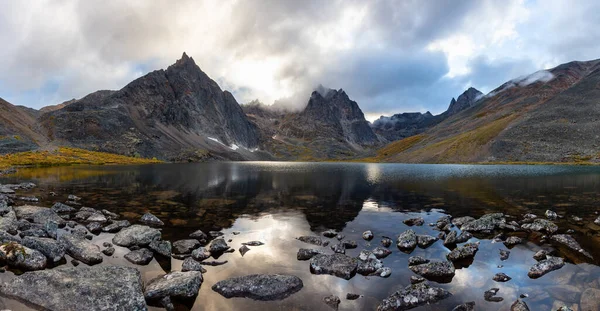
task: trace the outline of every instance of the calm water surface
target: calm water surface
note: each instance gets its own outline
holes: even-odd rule
[[[409,255],[392,246],[393,254],[383,260],[385,266],[393,268],[390,278],[356,276],[348,281],[330,275],[311,275],[308,261],[296,261],[297,249],[314,247],[294,239],[302,235],[318,235],[326,229],[335,229],[359,243],[358,249],[347,250],[346,255],[357,256],[361,249],[371,249],[380,245],[381,236],[395,237],[408,228],[435,236],[439,233],[427,225],[444,215],[478,217],[489,212],[502,212],[519,218],[527,212],[541,216],[549,208],[566,217],[556,221],[562,234],[569,229],[575,230],[574,236],[596,259],[600,259],[600,227],[592,224],[600,207],[600,167],[435,165],[231,162],[226,163],[173,164],[143,166],[65,167],[21,170],[16,176],[0,179],[0,183],[34,181],[38,187],[24,194],[39,196],[42,205],[48,206],[72,193],[82,197],[83,205],[113,211],[135,223],[144,212],[150,211],[164,221],[163,238],[173,241],[184,238],[197,229],[222,231],[236,252],[222,255],[219,259],[229,261],[224,266],[209,267],[196,301],[178,301],[177,308],[181,310],[332,310],[321,301],[323,297],[333,294],[341,298],[340,310],[374,310],[381,300],[400,288],[408,285],[411,273],[406,260],[413,254],[442,261],[450,251],[439,241],[427,249],[417,248]],[[512,248],[509,260],[501,262],[497,250],[507,248],[501,243],[492,243],[490,235],[471,239],[482,243],[472,265],[457,270],[452,282],[445,284],[430,283],[449,290],[454,295],[436,304],[422,307],[414,310],[449,310],[458,304],[475,300],[477,310],[508,310],[519,294],[530,294],[525,300],[532,310],[554,310],[564,297],[548,287],[570,285],[582,290],[589,287],[598,287],[599,260],[591,261],[557,251],[570,262],[564,267],[535,280],[528,278],[527,271],[536,261],[531,257],[540,248],[551,249],[552,245],[539,243],[540,236],[521,233],[528,242]],[[254,273],[279,273],[296,275],[304,281],[304,289],[280,302],[260,302],[242,298],[227,299],[212,291],[211,286],[219,280]],[[138,266],[146,280],[181,267],[181,261],[160,262],[155,259],[147,266]],[[104,264],[131,265],[121,257],[128,251],[118,246],[114,258],[105,258]],[[253,247],[243,258],[237,250],[243,242],[260,239],[266,245]],[[503,302],[488,302],[483,299],[483,291],[497,286]],[[416,216],[425,217],[426,226],[408,227],[401,221]],[[493,282],[492,276],[502,271],[514,279],[505,283]],[[376,237],[370,243],[360,238],[364,230],[372,230]],[[101,234],[92,240],[99,246],[113,235]],[[354,302],[344,299],[348,292],[364,295]],[[585,219],[581,224],[570,221],[570,214]],[[14,277],[11,271],[0,275],[0,281]],[[577,297],[563,303],[570,306],[579,302]],[[18,309],[13,301],[4,301],[9,306]]]

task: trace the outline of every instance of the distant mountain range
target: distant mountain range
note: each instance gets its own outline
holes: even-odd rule
[[[13,105],[0,99],[0,153],[5,153],[68,146],[135,156],[154,157],[170,161],[236,160],[352,160],[364,158],[377,161],[438,163],[515,161],[560,162],[596,161],[600,158],[598,126],[600,121],[600,61],[573,62],[507,82],[486,95],[471,87],[450,102],[447,112],[434,116],[430,113],[402,113],[380,118],[371,124],[367,122],[358,104],[349,98],[344,89],[335,90],[320,86],[312,93],[304,109],[292,112],[266,105],[256,101],[240,106],[230,92],[224,91],[197,66],[193,59],[184,54],[182,58],[165,70],[157,70],[133,81],[119,91],[98,91],[81,98],[37,110]]]

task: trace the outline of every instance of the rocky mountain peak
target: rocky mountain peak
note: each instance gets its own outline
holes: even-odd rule
[[[180,59],[175,62],[174,66],[182,66],[187,64],[190,63],[194,65],[196,65],[193,59],[186,54],[184,51]]]
[[[465,91],[456,99],[452,98],[449,107],[447,111],[449,115],[452,115],[460,112],[473,106],[477,101],[479,99],[483,96],[483,93],[472,87],[470,87]]]

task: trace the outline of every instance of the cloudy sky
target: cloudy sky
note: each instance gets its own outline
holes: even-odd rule
[[[471,85],[486,93],[507,80],[573,60],[586,60],[600,58],[597,42],[600,38],[599,1],[512,0],[498,1],[473,0],[405,1],[270,0],[210,1],[86,1],[22,1],[0,0],[0,36],[3,42],[0,52],[0,96],[14,104],[38,108],[81,97],[98,89],[119,89],[132,80],[150,71],[167,67],[186,51],[206,73],[218,82],[222,88],[232,91],[240,104],[256,98],[268,105],[281,98],[291,98],[296,102],[306,102],[312,89],[319,84],[338,89],[342,88],[357,101],[369,119],[398,112],[415,111],[439,113],[446,109],[451,99]]]

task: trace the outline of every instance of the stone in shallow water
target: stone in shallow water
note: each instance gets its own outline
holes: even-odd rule
[[[497,282],[506,282],[513,279],[504,273],[498,273],[494,275],[493,280]]]
[[[520,299],[517,299],[511,306],[511,311],[529,311],[529,309],[526,303]]]
[[[337,236],[337,232],[335,230],[331,229],[330,229],[326,231],[325,231],[321,234],[324,234],[322,235],[328,238],[332,238]]]
[[[203,273],[207,272],[206,271],[202,266],[202,264],[191,257],[188,257],[183,261],[181,270],[182,272],[191,271],[199,271]]]
[[[381,243],[385,248],[390,247],[393,242],[389,237],[383,237],[381,241]]]
[[[239,249],[239,251],[242,257],[249,251],[250,251],[250,248],[245,245],[242,245]]]
[[[25,237],[22,242],[23,245],[30,248],[38,251],[45,255],[48,260],[55,263],[58,262],[64,258],[65,252],[64,246],[53,239],[49,238],[29,237]]]
[[[503,261],[508,259],[510,255],[510,251],[506,250],[499,249],[500,259]]]
[[[159,218],[154,215],[150,213],[146,213],[140,218],[140,222],[153,226],[163,226],[164,224]]]
[[[59,241],[64,247],[67,253],[72,257],[76,259],[89,265],[97,264],[103,261],[103,257],[98,246],[93,244],[85,239],[68,234],[64,234],[60,237]]]
[[[571,235],[565,234],[556,234],[551,237],[551,240],[558,243],[563,245],[574,251],[579,253],[588,258],[593,259],[592,255],[583,249],[580,245]]]
[[[153,257],[153,252],[145,248],[141,248],[141,249],[129,252],[123,257],[126,259],[130,262],[139,265],[146,265],[152,261]]]
[[[411,229],[409,229],[399,235],[397,239],[397,247],[402,251],[409,252],[413,250],[416,246],[417,244],[417,238],[415,232]]]
[[[207,248],[203,247],[199,247],[193,251],[191,255],[193,259],[197,260],[198,261],[202,261],[209,258],[211,255],[211,253]]]
[[[363,232],[362,236],[364,240],[367,240],[368,241],[372,240],[374,236],[371,230],[366,230],[368,231]]]
[[[246,242],[242,243],[242,245],[251,246],[260,246],[264,245],[264,243],[260,241],[248,241],[250,242]]]
[[[202,273],[198,271],[193,271],[181,272],[175,271],[154,279],[149,282],[145,287],[145,296],[147,299],[154,300],[169,296],[174,297],[188,298],[196,296],[203,281]]]
[[[420,256],[410,256],[408,260],[408,264],[409,266],[418,265],[431,262],[430,261],[430,260]]]
[[[172,252],[175,254],[189,254],[195,249],[199,247],[200,247],[200,243],[198,240],[194,239],[187,239],[183,240],[179,240],[172,243]]]
[[[346,299],[349,300],[355,300],[361,297],[361,295],[353,293],[347,293],[346,295]]]
[[[346,250],[345,246],[342,242],[338,243],[333,245],[331,245],[331,249],[336,253],[345,254]]]
[[[478,251],[479,244],[478,242],[476,243],[468,243],[460,247],[458,247],[453,250],[448,254],[447,255],[447,259],[453,262],[463,260],[472,259]]]
[[[316,255],[321,254],[323,254],[323,251],[315,249],[310,249],[300,248],[297,254],[297,260],[302,260],[302,261],[311,259],[313,257]]]
[[[227,298],[237,297],[241,297],[264,301],[278,300],[283,299],[297,292],[303,287],[303,283],[301,279],[295,276],[287,275],[277,275],[254,274],[245,276],[230,278],[216,283],[212,288],[216,292]]]
[[[200,240],[207,240],[208,238],[208,237],[204,232],[200,230],[196,230],[196,231],[190,234],[189,237],[194,238]]]
[[[504,243],[507,247],[511,247],[515,245],[520,244],[522,243],[522,239],[520,237],[514,236],[509,236],[504,242]]]
[[[524,224],[523,223],[522,228],[527,230],[536,231],[541,232],[539,231],[545,232],[551,234],[555,233],[558,229],[557,225],[550,221],[545,219],[541,219],[537,218],[531,223]]]
[[[90,232],[94,234],[98,234],[101,232],[102,228],[102,224],[98,222],[90,222],[90,223],[86,225],[86,227],[88,230]]]
[[[225,240],[221,238],[217,238],[211,242],[210,247],[209,245],[209,250],[212,255],[219,255],[228,250],[230,248],[229,247],[225,241]]]
[[[76,211],[76,209],[68,205],[58,202],[51,207],[51,209],[56,213],[61,214],[66,213],[70,213]]]
[[[372,252],[377,259],[381,259],[386,257],[390,255],[392,252],[386,248],[382,247],[376,247],[376,248],[372,250]]]
[[[336,276],[342,278],[347,279],[351,279],[356,273],[358,265],[358,259],[342,254],[337,254],[329,255],[319,254],[311,258],[310,263],[310,271],[314,274],[328,274]]]
[[[149,244],[149,248],[157,254],[158,254],[164,257],[171,257],[172,250],[172,246],[170,241],[164,241],[154,240]]]
[[[98,310],[102,311],[117,310],[147,310],[146,304],[142,291],[141,274],[136,268],[113,266],[76,267],[60,267],[55,269],[32,272],[28,272],[9,281],[0,290],[4,295],[32,305],[39,309],[58,310]]]
[[[417,244],[419,247],[424,249],[427,248],[435,243],[438,239],[437,237],[434,237],[430,235],[417,235]]]
[[[115,252],[115,248],[113,247],[107,247],[106,249],[102,250],[102,253],[107,256],[112,256]]]
[[[540,261],[532,266],[528,272],[528,276],[533,279],[538,278],[552,271],[562,268],[565,264],[563,259],[559,257],[548,257],[548,258]]]
[[[412,218],[404,220],[403,223],[409,226],[422,226],[424,223],[424,219],[421,217],[415,217],[417,218]]]
[[[339,305],[341,302],[340,298],[334,295],[330,295],[323,298],[323,301],[326,305],[335,310],[338,310]]]
[[[458,232],[456,231],[450,231],[452,232],[448,233],[444,241],[444,246],[449,246],[457,244],[457,240],[456,240],[458,236]]]
[[[501,224],[505,222],[504,214],[500,213],[494,213],[490,214],[486,214],[478,219],[465,223],[461,227],[461,231],[480,232],[490,232],[498,228]]]
[[[139,246],[144,246],[149,245],[152,241],[160,239],[161,235],[160,230],[152,228],[148,226],[138,225],[132,225],[132,226],[125,228],[121,230],[113,237],[112,242],[117,245],[125,247],[128,247],[136,245]]]
[[[357,269],[357,273],[366,276],[374,274],[378,270],[383,268],[383,264],[380,260],[373,258],[369,258],[369,259],[359,262]]]
[[[38,251],[14,242],[10,242],[7,244],[0,246],[0,259],[6,262],[9,266],[21,269],[27,271],[44,269],[47,264],[47,259],[42,253]]]
[[[493,288],[489,290],[484,292],[484,298],[486,301],[493,302],[500,302],[504,300],[502,297],[497,297],[496,294],[498,293],[499,289],[500,288]]]
[[[301,236],[297,238],[297,239],[305,243],[311,244],[315,245],[320,246],[324,243],[323,242],[321,238],[317,236]]]
[[[538,250],[533,256],[533,257],[536,261],[540,261],[546,259],[548,254],[548,251],[544,250]]]
[[[473,301],[474,302],[469,302],[459,305],[452,309],[452,311],[474,311],[475,309],[475,302]]]
[[[452,222],[455,226],[460,227],[464,224],[475,220],[476,219],[470,216],[465,216],[463,217],[454,218],[453,217]]]
[[[409,266],[409,269],[415,273],[428,279],[437,281],[445,283],[449,282],[454,277],[455,273],[455,269],[453,265],[449,262],[445,261],[431,261],[431,262],[418,265]]]
[[[104,232],[115,233],[120,231],[122,229],[130,226],[130,222],[127,220],[122,220],[118,221],[114,221],[110,224],[106,226],[101,230]]]
[[[441,288],[431,287],[426,283],[412,284],[394,293],[383,301],[377,308],[378,311],[406,310],[418,307],[419,306],[427,304],[431,304],[451,296],[451,293]]]

